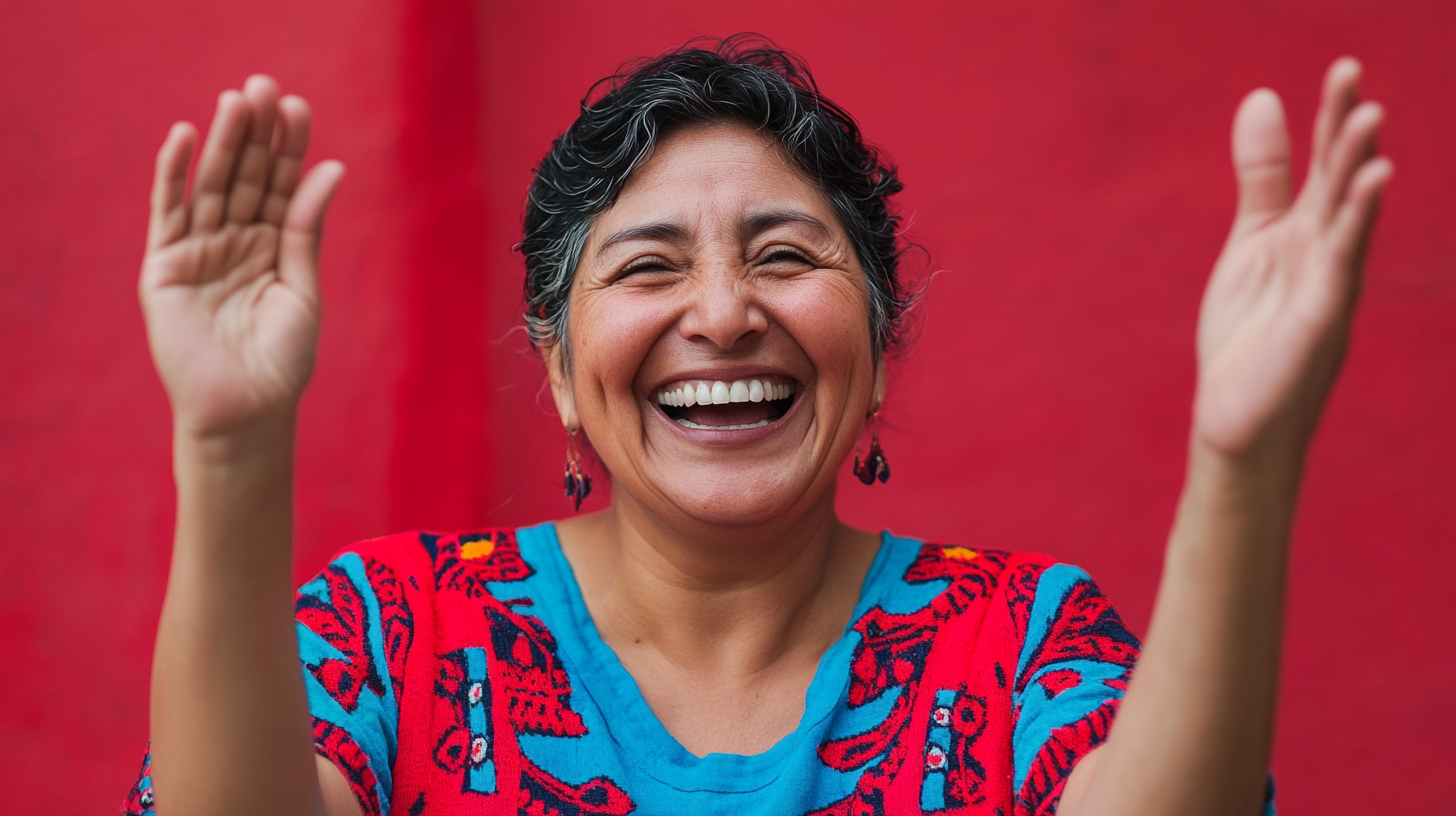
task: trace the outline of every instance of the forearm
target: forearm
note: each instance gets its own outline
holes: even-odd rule
[[[1238,461],[1195,443],[1191,450],[1189,473],[1168,548],[1162,580],[1147,643],[1078,814],[1194,814],[1251,816],[1258,813],[1266,785],[1277,690],[1289,534],[1303,457],[1286,451]]]
[[[174,463],[178,494],[176,540],[154,659],[151,702],[152,768],[159,812],[179,814],[273,813],[300,814],[315,812],[318,793],[307,707],[294,634],[291,560],[293,420],[291,416],[250,432],[224,438],[198,439],[179,429],[175,438]]]

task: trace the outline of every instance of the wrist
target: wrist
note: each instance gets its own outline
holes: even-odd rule
[[[200,570],[210,581],[224,574],[234,586],[256,589],[258,579],[280,591],[292,589],[288,566],[291,548],[294,426],[291,418],[236,427],[227,433],[196,434],[181,424],[174,431],[174,473],[177,489],[176,547],[173,561],[174,583],[179,574]]]
[[[1184,491],[1185,498],[1198,497],[1206,502],[1229,509],[1239,507],[1288,520],[1292,517],[1303,473],[1304,455],[1301,447],[1271,445],[1233,451],[1209,443],[1195,434],[1190,442],[1186,480]]]
[[[198,433],[181,423],[174,429],[173,464],[181,510],[197,501],[220,512],[235,505],[240,507],[291,501],[295,427],[293,416],[289,415],[235,427],[225,432]]]
[[[200,427],[179,417],[175,422],[173,439],[174,451],[178,460],[186,459],[204,465],[226,466],[273,460],[285,456],[291,460],[296,423],[296,414],[290,410],[221,429]]]

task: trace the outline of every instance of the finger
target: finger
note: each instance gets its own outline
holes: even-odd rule
[[[1235,232],[1255,229],[1286,211],[1291,202],[1290,146],[1282,104],[1274,91],[1259,88],[1245,97],[1235,116],[1232,137],[1232,155],[1239,191]]]
[[[151,198],[151,207],[147,243],[148,251],[173,243],[185,235],[188,227],[188,211],[185,205],[185,188],[187,172],[197,137],[196,129],[188,122],[179,122],[173,125],[158,152]]]
[[[1333,219],[1346,196],[1352,176],[1376,154],[1379,129],[1384,117],[1384,110],[1377,102],[1360,103],[1347,117],[1330,150],[1330,154],[1316,202],[1321,216],[1326,220]]]
[[[296,96],[287,96],[280,101],[278,107],[279,112],[274,138],[274,159],[269,184],[262,207],[261,218],[269,224],[281,225],[288,205],[289,197],[293,195],[302,173],[303,159],[310,139],[311,123],[311,112],[307,102]]]
[[[1362,71],[1360,63],[1352,57],[1344,57],[1335,61],[1326,72],[1320,109],[1317,115],[1313,136],[1313,151],[1311,157],[1311,176],[1327,164],[1328,156],[1345,119],[1359,101],[1359,84]]]
[[[1375,225],[1384,191],[1394,171],[1393,163],[1387,157],[1376,157],[1362,164],[1350,181],[1348,192],[1335,217],[1332,230],[1335,240],[1335,255],[1340,265],[1358,275],[1363,265],[1370,236]]]
[[[252,222],[256,216],[265,191],[270,164],[270,148],[278,106],[278,90],[276,82],[270,77],[263,75],[252,75],[245,83],[243,93],[250,115],[246,139],[242,147],[227,200],[227,218],[230,222],[244,224]]]
[[[247,136],[250,116],[249,107],[239,91],[230,89],[220,94],[217,111],[205,142],[194,185],[192,229],[201,232],[212,232],[221,225],[225,212],[227,190],[244,140]]]
[[[344,173],[344,166],[338,161],[328,160],[314,167],[304,176],[288,205],[283,221],[280,247],[279,276],[284,283],[315,302],[318,294],[317,262],[323,222],[327,209]]]

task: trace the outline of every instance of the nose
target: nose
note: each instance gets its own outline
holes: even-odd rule
[[[723,350],[731,349],[747,338],[761,335],[767,331],[768,323],[766,315],[756,302],[751,284],[729,263],[716,263],[698,276],[698,284],[691,289],[691,301],[679,324],[680,333],[688,340],[704,340]]]

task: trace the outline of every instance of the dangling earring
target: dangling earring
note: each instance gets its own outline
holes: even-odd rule
[[[878,411],[870,416],[869,422],[871,433],[871,442],[868,454],[861,463],[860,451],[857,445],[853,473],[864,485],[871,485],[877,480],[881,483],[886,483],[890,477],[890,468],[879,442],[877,432],[877,421]]]
[[[580,466],[575,440],[577,431],[573,429],[569,430],[567,458],[564,477],[565,496],[572,500],[574,512],[578,511],[582,502],[591,494],[591,478],[583,472]]]

